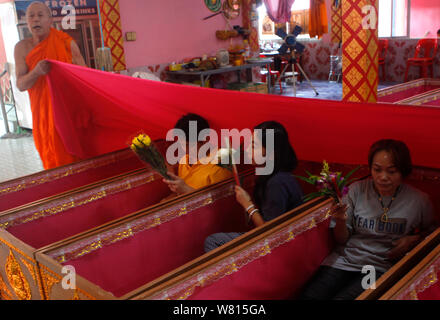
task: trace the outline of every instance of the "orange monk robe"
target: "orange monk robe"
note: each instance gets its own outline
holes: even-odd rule
[[[184,180],[187,185],[195,189],[198,189],[233,177],[232,172],[225,168],[219,166],[215,164],[207,163],[213,158],[207,158],[199,160],[197,163],[190,165],[189,162],[189,156],[185,155],[179,162],[178,171],[178,176]]]
[[[67,152],[55,126],[51,100],[49,88],[45,76],[39,78],[32,88],[28,90],[30,98],[33,122],[33,134],[36,147],[39,153],[45,169],[48,169],[71,163],[80,160]],[[72,39],[69,35],[61,31],[51,28],[50,35],[43,41],[38,44],[26,57],[26,62],[29,72],[33,69],[40,60],[50,59],[68,63],[72,63],[71,43]]]
[[[326,5],[324,0],[310,0],[309,19],[309,34],[310,38],[314,38],[317,35],[319,39],[324,34],[328,33],[328,25],[326,9]]]

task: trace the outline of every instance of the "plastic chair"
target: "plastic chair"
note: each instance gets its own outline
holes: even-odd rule
[[[277,82],[280,75],[280,72],[275,70],[271,70],[269,67],[269,70],[262,70],[261,72],[262,78],[262,82],[267,82],[267,74],[270,74],[271,80],[271,84],[275,84]],[[282,94],[282,86],[281,81],[279,81],[280,89],[280,94]],[[272,80],[273,78],[273,82]]]
[[[385,66],[385,60],[387,53],[389,44],[389,40],[383,39],[381,40],[379,40],[379,67],[383,68],[382,69],[382,76],[384,80],[386,79]]]
[[[415,54],[413,58],[408,58],[406,67],[405,78],[405,83],[408,77],[408,73],[410,66],[417,66],[421,67],[422,73],[422,77],[425,78],[427,77],[427,70],[430,66],[431,77],[433,77],[433,65],[434,59],[437,49],[438,43],[438,39],[437,38],[433,39],[422,39],[418,41],[415,51]],[[423,56],[420,56],[423,49]]]

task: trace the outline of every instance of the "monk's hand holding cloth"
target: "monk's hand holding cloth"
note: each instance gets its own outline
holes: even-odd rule
[[[38,62],[35,68],[35,69],[39,76],[42,76],[48,74],[50,70],[51,66],[49,61],[47,60],[42,60]]]

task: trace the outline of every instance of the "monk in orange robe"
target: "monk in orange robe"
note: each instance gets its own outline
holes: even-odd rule
[[[31,106],[33,122],[33,131],[34,141],[45,169],[53,168],[79,160],[74,156],[68,153],[59,135],[55,126],[49,88],[45,76],[50,70],[50,63],[45,59],[49,59],[86,66],[85,62],[75,41],[67,34],[51,27],[52,23],[51,11],[43,2],[33,2],[26,11],[27,24],[33,38],[24,39],[17,43],[14,54],[15,55],[17,86],[20,91],[28,90]]]

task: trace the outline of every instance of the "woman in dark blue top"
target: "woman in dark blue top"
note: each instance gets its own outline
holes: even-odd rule
[[[254,165],[260,166],[264,162],[265,168],[274,169],[259,176],[258,174],[253,196],[254,202],[246,191],[239,186],[235,186],[236,199],[246,211],[249,219],[257,227],[302,204],[303,193],[298,183],[291,172],[297,167],[298,161],[295,153],[289,141],[288,134],[284,127],[280,123],[273,121],[268,121],[260,124],[254,128],[254,133],[252,141],[252,146],[246,150],[248,157],[253,160]],[[232,232],[234,233],[217,233],[209,236],[205,241],[205,252],[212,250],[241,235],[242,233]]]

